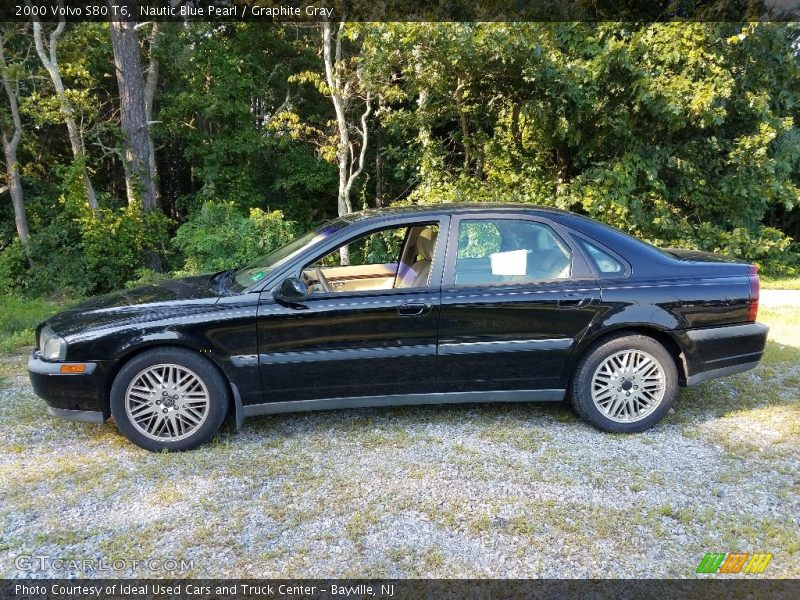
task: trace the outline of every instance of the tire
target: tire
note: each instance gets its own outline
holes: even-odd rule
[[[573,377],[570,393],[571,404],[578,415],[602,431],[620,433],[640,432],[650,429],[663,418],[671,408],[678,393],[678,372],[672,355],[657,341],[649,337],[641,335],[622,334],[600,341],[590,347],[579,361]]]
[[[223,376],[213,363],[195,352],[186,349],[165,347],[146,351],[136,356],[124,365],[114,380],[111,391],[111,413],[119,431],[134,444],[151,451],[181,451],[195,448],[210,439],[220,428],[227,414],[230,400],[229,388]]]

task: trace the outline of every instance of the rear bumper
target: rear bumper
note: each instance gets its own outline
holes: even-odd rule
[[[764,353],[769,327],[760,323],[747,324],[708,328],[684,330],[678,334],[686,360],[686,385],[694,385],[713,378],[725,376],[749,370],[757,366]]]
[[[28,361],[28,370],[34,392],[48,404],[47,412],[51,415],[86,422],[103,423],[108,417],[108,410],[105,405],[104,398],[108,373],[110,369],[110,363],[104,361],[85,363],[87,369],[82,373],[61,373],[60,368],[64,363],[51,362],[43,360],[38,351],[34,351]]]

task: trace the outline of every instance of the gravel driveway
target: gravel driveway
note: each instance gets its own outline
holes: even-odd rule
[[[49,565],[31,572],[19,567],[19,557],[28,555],[117,561],[149,558],[187,561],[179,575],[214,577],[693,577],[704,552],[773,552],[765,577],[800,577],[800,406],[800,319],[789,311],[763,309],[762,319],[773,327],[767,355],[758,370],[682,391],[673,413],[652,431],[635,435],[604,434],[583,423],[561,404],[412,407],[282,415],[249,420],[239,435],[226,430],[209,446],[184,454],[152,454],[129,445],[110,423],[100,426],[48,419],[26,380],[24,354],[0,358],[0,577],[80,575]],[[88,575],[166,576],[153,564],[114,572],[88,571]]]

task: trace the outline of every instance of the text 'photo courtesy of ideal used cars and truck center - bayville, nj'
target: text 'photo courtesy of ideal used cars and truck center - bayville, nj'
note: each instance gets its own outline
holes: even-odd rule
[[[0,190],[0,598],[11,600],[434,598],[796,598],[800,568],[800,3],[789,1],[479,2],[200,0],[21,0],[0,6],[0,134],[3,144]]]

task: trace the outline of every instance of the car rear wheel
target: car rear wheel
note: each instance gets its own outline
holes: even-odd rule
[[[580,361],[575,372],[571,388],[571,404],[580,416],[602,430],[612,432],[641,432],[653,427],[670,409],[678,393],[678,377],[676,365],[670,353],[658,342],[650,337],[639,335],[621,335],[599,342],[589,349]]]
[[[130,441],[143,448],[154,451],[165,450],[176,451],[192,449],[210,439],[219,429],[226,415],[229,402],[228,387],[221,374],[209,360],[191,351],[180,348],[160,348],[147,351],[135,357],[122,368],[114,381],[111,392],[111,411],[118,428]]]

